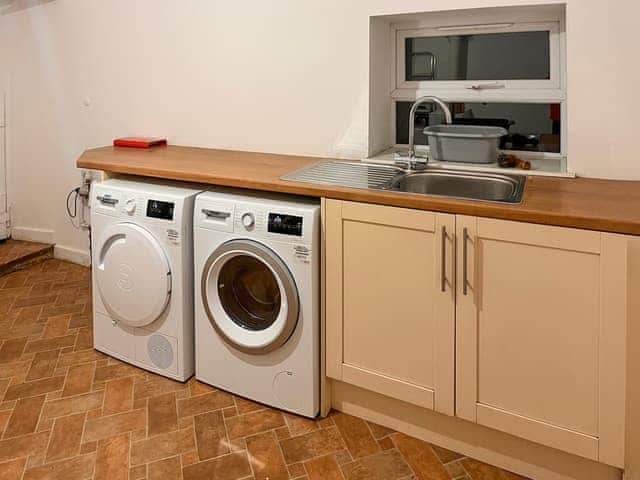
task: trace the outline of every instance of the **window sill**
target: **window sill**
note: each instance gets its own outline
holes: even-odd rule
[[[537,176],[546,176],[572,178],[576,177],[575,173],[566,171],[566,162],[564,158],[558,156],[554,158],[525,158],[531,162],[531,170],[526,170],[511,168],[505,168],[499,167],[497,163],[483,164],[474,164],[454,162],[441,162],[429,160],[429,165],[435,167],[471,171],[495,173],[498,172],[502,173],[519,174]],[[401,159],[400,154],[406,154],[406,148],[400,147],[392,147],[384,151],[368,158],[367,161],[386,164],[392,164],[397,160]],[[418,155],[427,156],[428,149],[418,147],[417,150]]]

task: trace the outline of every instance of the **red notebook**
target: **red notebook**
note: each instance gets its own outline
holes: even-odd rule
[[[121,138],[118,138],[113,141],[114,146],[130,147],[139,148],[148,148],[154,146],[166,145],[167,143],[166,138],[150,137],[125,137]]]

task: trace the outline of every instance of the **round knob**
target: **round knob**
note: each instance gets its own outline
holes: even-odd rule
[[[136,207],[136,203],[135,199],[130,199],[126,201],[125,206],[125,211],[129,214],[133,214],[135,211]]]
[[[241,218],[243,226],[248,229],[254,226],[255,222],[255,218],[254,214],[250,213],[244,213]]]

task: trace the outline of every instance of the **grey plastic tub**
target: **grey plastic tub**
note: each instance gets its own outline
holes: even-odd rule
[[[501,127],[456,125],[437,125],[424,129],[424,133],[428,138],[430,150],[430,156],[433,160],[454,162],[475,163],[483,164],[496,162],[499,142],[501,137],[508,134],[507,130]]]

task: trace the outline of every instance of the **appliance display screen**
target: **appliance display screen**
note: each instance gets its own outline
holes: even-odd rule
[[[268,220],[268,232],[297,236],[301,237],[302,235],[303,217],[276,213],[269,213]]]
[[[156,218],[167,220],[173,220],[175,204],[171,202],[167,202],[155,200],[148,200],[147,207],[147,217]]]

